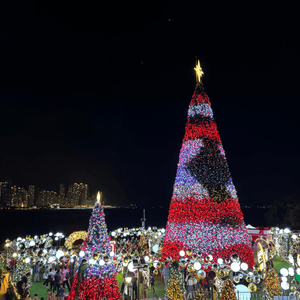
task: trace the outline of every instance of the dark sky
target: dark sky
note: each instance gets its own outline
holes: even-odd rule
[[[0,10],[0,126],[0,181],[9,176],[15,185],[27,187],[30,183],[49,190],[58,190],[59,183],[87,182],[91,190],[102,189],[107,199],[113,203],[128,203],[169,205],[186,121],[188,106],[195,87],[195,55],[200,60],[204,73],[203,80],[205,89],[212,103],[212,107],[241,204],[268,204],[287,195],[300,194],[300,171],[299,80],[300,54],[297,7],[287,2],[265,4],[250,2],[174,1],[127,2],[75,1],[8,1]]]

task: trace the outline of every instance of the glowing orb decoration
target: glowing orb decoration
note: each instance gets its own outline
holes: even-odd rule
[[[101,266],[103,266],[105,263],[106,262],[102,259],[100,259],[99,264]]]
[[[223,259],[222,258],[218,258],[217,261],[217,263],[221,265],[222,263],[223,265]]]
[[[288,272],[290,276],[294,276],[295,274],[294,269],[291,267],[289,267],[288,270]]]
[[[280,274],[283,276],[288,276],[289,275],[289,271],[285,268],[281,268],[280,270]]]
[[[288,290],[290,285],[289,284],[287,281],[282,281],[281,284],[281,288],[285,290]]]
[[[237,272],[240,270],[240,263],[239,263],[235,261],[231,263],[230,268],[231,266],[232,271]]]
[[[243,262],[242,262],[240,266],[243,271],[246,271],[248,268],[248,264]]]
[[[56,253],[56,257],[59,259],[64,256],[64,251],[63,251],[59,249]]]
[[[201,269],[201,264],[199,262],[195,262],[194,265],[194,269],[198,271],[199,270]]]

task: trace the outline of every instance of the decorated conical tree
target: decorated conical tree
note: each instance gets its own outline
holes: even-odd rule
[[[276,296],[280,296],[283,295],[281,287],[279,281],[279,277],[278,275],[273,268],[269,268],[265,279],[262,285],[262,289],[266,289],[267,292],[270,298],[273,299],[275,295]]]
[[[180,269],[179,264],[177,260],[174,260],[171,265],[170,268],[170,276],[168,281],[168,285],[165,287],[166,293],[165,293],[167,297],[173,300],[184,300],[184,289],[183,285],[182,276]]]
[[[83,300],[102,299],[106,298],[108,300],[116,300],[120,299],[120,296],[116,278],[117,273],[114,266],[109,257],[111,249],[110,242],[105,221],[105,217],[102,206],[100,202],[100,195],[98,192],[98,199],[93,209],[89,224],[88,234],[83,244],[82,249],[83,253],[78,262],[78,268],[73,281],[70,295],[70,299],[72,300],[78,297]]]
[[[221,293],[220,300],[237,300],[237,298],[235,292],[235,287],[231,280],[229,279],[228,278],[225,282]]]
[[[247,263],[252,267],[254,262],[250,238],[247,232],[237,195],[231,176],[223,147],[214,118],[210,101],[204,90],[201,80],[202,70],[198,61],[198,65],[195,69],[198,76],[198,81],[190,103],[183,142],[180,152],[176,178],[174,184],[162,254],[163,261],[168,257],[179,259],[179,251],[191,249],[194,254],[200,253],[204,256],[211,254],[215,258],[229,258],[232,253],[238,254],[241,260]]]
[[[200,286],[197,292],[196,291],[195,300],[205,300],[207,299],[204,293],[202,286],[200,284]]]

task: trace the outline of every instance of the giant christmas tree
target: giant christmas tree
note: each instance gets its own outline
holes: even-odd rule
[[[117,284],[116,275],[117,273],[114,266],[109,257],[111,249],[108,235],[105,221],[105,217],[102,206],[100,202],[100,194],[98,194],[98,199],[93,209],[89,224],[88,234],[83,244],[82,250],[84,254],[79,260],[77,272],[72,283],[72,286],[70,295],[70,299],[73,300],[77,297],[83,300],[102,299],[105,297],[109,300],[116,300],[120,299],[119,290]]]
[[[178,167],[169,210],[169,214],[163,248],[162,259],[169,257],[179,259],[179,251],[191,249],[195,255],[200,253],[204,256],[211,254],[215,258],[229,258],[232,253],[238,254],[241,260],[248,263],[251,268],[254,264],[251,242],[246,229],[235,188],[233,184],[225,154],[213,115],[210,101],[204,90],[201,80],[202,70],[198,61],[196,69],[198,81],[190,104],[182,147],[180,151]]]

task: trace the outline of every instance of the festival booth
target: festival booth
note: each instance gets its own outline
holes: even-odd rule
[[[249,235],[251,236],[253,241],[254,241],[260,237],[267,241],[270,241],[271,239],[272,233],[270,229],[270,227],[253,227],[252,225],[248,224],[246,227]]]

